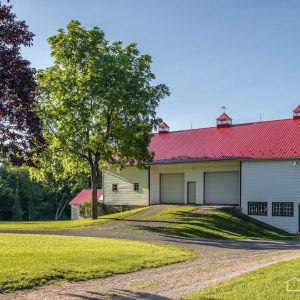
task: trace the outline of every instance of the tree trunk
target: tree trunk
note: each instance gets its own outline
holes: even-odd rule
[[[68,203],[68,199],[65,200],[65,202],[64,202],[64,198],[66,194],[65,190],[62,195],[58,206],[56,210],[55,219],[56,221],[59,220],[65,208],[67,203]]]
[[[92,194],[92,219],[97,219],[98,217],[98,203],[97,194],[98,176],[97,165],[94,163],[93,162],[91,176]]]
[[[67,198],[63,205],[64,206],[60,206],[60,210],[58,210],[57,214],[58,212],[56,220],[59,220],[62,214],[63,213],[66,206],[69,201],[68,202],[68,198]],[[64,197],[63,195],[62,199],[63,201],[63,197]],[[65,191],[64,194],[65,196]]]

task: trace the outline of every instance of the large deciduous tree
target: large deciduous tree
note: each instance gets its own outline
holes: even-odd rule
[[[22,163],[28,156],[28,150],[43,143],[40,127],[40,120],[34,111],[35,109],[34,93],[35,87],[34,72],[30,65],[29,61],[22,58],[20,54],[20,46],[31,46],[33,37],[32,33],[28,31],[28,27],[24,21],[16,20],[16,15],[11,11],[12,7],[4,4],[0,2],[0,158],[7,158],[16,164]]]
[[[51,53],[55,60],[53,66],[39,72],[37,79],[39,84],[38,91],[39,112],[44,124],[44,135],[53,151],[63,160],[65,167],[70,169],[85,165],[91,174],[92,194],[92,217],[97,219],[97,184],[100,171],[111,165],[122,167],[129,162],[141,167],[150,162],[153,155],[147,151],[153,128],[157,126],[160,120],[157,116],[156,109],[161,100],[169,94],[169,90],[164,84],[158,85],[151,84],[155,77],[151,70],[151,57],[147,55],[141,55],[134,43],[123,46],[122,42],[109,43],[105,38],[104,32],[97,27],[87,30],[77,21],[72,20],[68,25],[67,30],[59,29],[57,35],[50,37]]]

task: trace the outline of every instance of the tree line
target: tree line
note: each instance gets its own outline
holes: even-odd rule
[[[0,221],[7,221],[11,220],[20,221],[47,220],[55,220],[58,216],[62,219],[68,219],[70,216],[70,210],[66,204],[73,196],[73,192],[67,188],[63,191],[50,189],[48,186],[30,178],[29,172],[27,168],[17,168],[5,165],[0,167]],[[63,206],[65,206],[63,210],[60,210]]]

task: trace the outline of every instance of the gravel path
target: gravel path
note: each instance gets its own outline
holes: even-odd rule
[[[273,263],[294,258],[300,257],[300,241],[295,240],[287,241],[245,241],[223,240],[200,240],[184,238],[178,238],[154,234],[145,234],[138,231],[133,231],[129,222],[106,224],[106,230],[95,229],[54,231],[43,231],[43,234],[56,234],[100,237],[121,238],[171,244],[182,246],[192,249],[198,253],[198,258],[192,261],[170,265],[154,269],[144,270],[132,273],[79,282],[58,282],[33,289],[0,295],[0,299],[6,300],[25,299],[31,300],[52,299],[152,299],[177,299],[187,294],[254,270]],[[39,231],[29,231],[23,232],[15,231],[19,233],[42,233]]]

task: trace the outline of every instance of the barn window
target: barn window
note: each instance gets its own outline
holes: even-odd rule
[[[113,192],[117,192],[118,190],[118,184],[112,184],[112,190]]]
[[[134,183],[133,186],[134,191],[139,191],[139,183]]]
[[[267,202],[248,202],[248,215],[256,215],[267,216]]]
[[[292,217],[294,214],[294,203],[292,202],[272,202],[272,216],[285,216]]]

